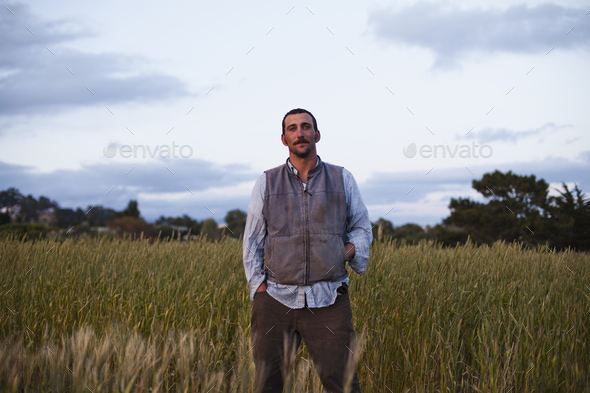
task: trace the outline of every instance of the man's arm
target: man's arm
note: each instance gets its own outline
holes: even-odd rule
[[[266,290],[266,284],[265,286],[266,275],[263,268],[264,260],[264,242],[266,230],[266,223],[262,212],[266,183],[266,174],[263,173],[257,180],[254,186],[249,204],[243,242],[243,260],[246,277],[250,288],[250,300],[253,301],[255,293],[259,290]]]
[[[348,230],[347,234],[349,243],[345,245],[346,250],[349,257],[349,265],[357,274],[362,275],[366,272],[369,259],[369,248],[373,238],[371,225],[368,214],[368,211],[363,201],[357,184],[352,174],[343,167],[343,177],[346,194],[347,204],[347,216]]]

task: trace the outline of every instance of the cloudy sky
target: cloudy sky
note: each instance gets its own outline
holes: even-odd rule
[[[495,169],[543,178],[553,186],[577,183],[583,191],[590,192],[590,74],[590,10],[588,2],[484,1],[409,1],[237,2],[80,2],[53,0],[48,2],[1,1],[0,17],[0,189],[15,187],[25,194],[44,195],[58,201],[62,207],[86,207],[99,204],[122,210],[130,199],[137,199],[144,218],[187,214],[200,220],[211,217],[222,223],[226,212],[235,208],[246,210],[255,179],[265,170],[284,163],[289,151],[280,142],[282,116],[290,109],[302,106],[315,114],[322,137],[317,150],[324,161],[346,167],[354,174],[373,222],[382,216],[395,223],[437,224],[447,215],[450,197],[478,197],[470,183]]]

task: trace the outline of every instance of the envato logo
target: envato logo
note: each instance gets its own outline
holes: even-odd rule
[[[472,142],[471,146],[466,144],[460,145],[455,145],[453,149],[448,145],[422,145],[418,150],[416,143],[412,143],[403,149],[403,154],[408,158],[414,157],[417,153],[419,151],[421,157],[426,158],[437,158],[437,154],[445,158],[447,153],[453,159],[457,154],[461,158],[490,158],[493,154],[493,150],[491,146],[486,144],[480,146],[473,142]],[[442,155],[438,153],[442,151]]]
[[[139,150],[142,157],[146,159],[146,153],[152,158],[156,157],[156,153],[162,158],[188,158],[192,156],[193,150],[191,146],[187,145],[177,146],[173,140],[172,142],[172,146],[168,145],[156,145],[153,148],[148,145],[121,145],[119,149],[117,149],[117,145],[114,143],[109,144],[103,151],[104,156],[108,158],[113,158],[117,153],[117,151],[122,158],[137,158]],[[176,153],[176,148],[178,148],[178,156]]]

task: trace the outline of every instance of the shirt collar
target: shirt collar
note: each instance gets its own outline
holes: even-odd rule
[[[290,158],[288,158],[287,163],[290,170],[296,175],[298,175],[298,170],[294,167],[290,161]],[[319,163],[319,155],[318,158],[316,160],[316,168]]]

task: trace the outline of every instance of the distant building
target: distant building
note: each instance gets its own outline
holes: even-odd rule
[[[102,234],[107,233],[113,233],[116,231],[113,231],[110,227],[106,226],[98,226],[96,227],[92,227],[91,230],[95,231]]]
[[[12,222],[16,222],[17,218],[20,214],[21,209],[20,205],[14,205],[12,206],[8,206],[0,208],[0,213],[8,213]]]
[[[176,231],[181,233],[186,232],[188,232],[189,228],[190,227],[184,226],[168,225],[168,227]]]
[[[44,225],[49,226],[57,226],[58,222],[56,215],[55,208],[52,207],[37,211],[38,215],[38,222]]]

